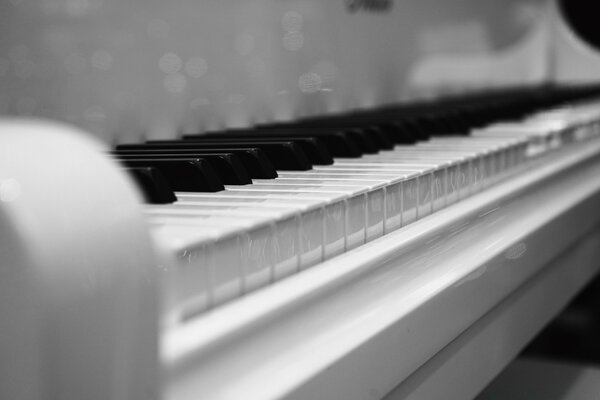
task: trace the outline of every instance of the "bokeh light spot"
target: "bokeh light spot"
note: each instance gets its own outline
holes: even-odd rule
[[[290,32],[298,32],[302,29],[303,21],[303,15],[295,11],[288,11],[283,15],[282,20],[282,26],[285,31]]]
[[[174,53],[165,53],[159,60],[159,69],[167,74],[176,74],[181,70],[182,66],[182,61],[180,57]]]
[[[313,72],[309,72],[300,76],[298,82],[300,90],[304,93],[312,94],[317,92],[321,89],[322,83],[322,79],[318,74]]]
[[[284,48],[290,51],[298,51],[303,47],[304,43],[304,34],[297,32],[287,32],[282,39]]]

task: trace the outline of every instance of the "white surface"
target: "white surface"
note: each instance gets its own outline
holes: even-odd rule
[[[65,400],[143,400],[157,396],[157,359],[158,301],[154,277],[165,265],[155,256],[140,206],[141,197],[133,191],[133,184],[103,155],[104,148],[78,130],[46,121],[0,120],[0,287],[0,398],[10,400],[60,399]]]
[[[600,246],[600,225],[593,232],[579,239],[575,245],[570,247],[547,265],[542,272],[538,273],[488,313],[463,332],[447,346],[430,359],[406,380],[388,395],[385,400],[455,399],[459,400],[470,399],[477,395],[520,351],[564,306],[577,292],[599,272]],[[530,395],[523,398],[550,400],[552,396],[536,396],[524,389],[533,382],[524,382],[523,388],[518,387],[512,389]],[[519,398],[511,395],[498,395],[501,400]],[[523,381],[531,380],[531,376],[522,376]],[[555,383],[560,384],[564,382],[545,383],[555,388]]]

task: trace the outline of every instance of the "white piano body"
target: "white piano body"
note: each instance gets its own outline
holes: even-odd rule
[[[477,90],[571,80],[553,65],[566,50],[554,51],[556,5],[543,1],[343,1],[289,0],[175,1],[59,0],[31,2],[12,0],[0,4],[0,24],[7,33],[0,36],[0,114],[8,116],[0,123],[0,329],[0,399],[116,400],[261,399],[472,399],[598,271],[600,255],[600,144],[596,138],[577,143],[533,161],[492,187],[360,247],[193,318],[171,323],[160,318],[172,262],[152,240],[141,212],[141,198],[114,164],[101,154],[109,144],[175,137],[180,133],[287,120]],[[589,54],[584,57],[591,66],[597,61]],[[78,126],[74,129],[47,119]]]

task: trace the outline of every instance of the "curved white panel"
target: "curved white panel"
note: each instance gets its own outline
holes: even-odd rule
[[[101,153],[105,149],[80,131],[59,124],[37,121],[0,119],[0,321],[0,398],[15,400],[59,399],[64,400],[139,400],[157,397],[157,296],[154,277],[158,266],[140,206],[141,199],[123,173]]]

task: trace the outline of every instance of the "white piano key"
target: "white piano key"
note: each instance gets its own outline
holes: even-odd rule
[[[235,192],[223,191],[215,193],[194,193],[180,192],[176,193],[180,203],[191,202],[229,203],[250,205],[254,207],[269,208],[294,207],[300,210],[299,255],[300,269],[304,269],[323,261],[324,253],[324,224],[330,222],[325,218],[326,208],[335,206],[327,203],[321,198],[305,196],[301,194],[295,196],[289,193],[283,193],[279,195],[254,192],[247,194]]]
[[[508,152],[506,167],[509,168],[516,165],[523,160],[525,160],[525,156],[528,144],[528,139],[519,135],[498,136],[496,135],[478,135],[476,130],[469,138],[473,143],[490,143],[500,145],[500,151]]]
[[[466,163],[464,167],[468,172],[469,166],[469,159],[461,156],[439,152],[400,150],[392,150],[381,154],[378,160],[385,162],[401,162],[409,168],[416,165],[425,165],[430,167],[432,174],[432,212],[437,211],[454,202],[458,199],[458,194],[449,182],[452,174],[457,173],[460,162]]]
[[[434,161],[439,163],[444,166],[445,172],[443,175],[439,173],[434,175],[433,182],[434,198],[437,198],[433,205],[433,211],[436,211],[448,205],[455,203],[459,198],[459,189],[464,186],[463,197],[466,197],[469,191],[468,184],[470,183],[471,167],[471,158],[462,155],[450,154],[446,152],[419,150],[413,151],[400,149],[392,151],[393,157],[397,157],[407,163],[412,163]],[[460,180],[461,173],[464,179]]]
[[[473,136],[477,137],[488,136],[488,137],[502,135],[517,135],[526,137],[529,139],[526,153],[528,158],[534,158],[554,148],[559,144],[561,133],[541,124],[535,123],[515,123],[499,123],[488,126],[484,128],[477,129],[473,131]]]
[[[207,234],[203,238],[196,229],[188,228],[178,229],[179,227],[164,225],[155,225],[151,231],[156,241],[164,245],[175,257],[175,263],[167,269],[162,271],[162,280],[165,284],[164,292],[166,296],[163,303],[163,311],[168,321],[179,321],[185,312],[185,307],[201,311],[209,307],[210,276],[207,245],[212,241],[212,235]],[[193,239],[197,240],[197,245],[192,248],[184,247]]]
[[[324,188],[317,185],[305,185],[298,187],[288,186],[284,188],[280,185],[250,185],[248,186],[226,186],[227,191],[238,193],[262,195],[289,194],[293,196],[319,197],[327,202],[324,214],[324,249],[323,258],[327,259],[343,253],[346,248],[346,238],[347,234],[366,237],[366,222],[365,218],[366,208],[366,192],[355,186],[338,186],[334,188]]]
[[[223,302],[240,296],[242,292],[244,264],[245,243],[240,236],[240,228],[233,226],[222,225],[218,227],[214,226],[204,226],[200,229],[192,224],[177,224],[172,221],[154,221],[150,218],[150,223],[154,230],[178,257],[175,284],[178,288],[175,309],[170,311],[176,314],[185,314],[188,310],[199,311],[219,304]]]
[[[193,249],[199,245],[208,250],[211,256],[210,264],[210,290],[209,305],[215,305],[239,296],[246,292],[268,284],[271,279],[273,266],[275,262],[275,250],[276,232],[268,216],[251,216],[237,215],[233,217],[218,216],[214,213],[210,214],[192,213],[186,209],[181,213],[170,212],[150,215],[150,223],[154,225],[161,224],[176,228],[186,227],[196,229],[199,234],[198,238],[187,243],[186,249]],[[208,232],[213,235],[209,247],[204,241]],[[235,228],[235,232],[231,235],[231,229],[226,228]]]
[[[445,143],[439,141],[431,143],[425,143],[416,147],[420,150],[430,151],[434,152],[438,151],[465,157],[470,158],[470,170],[468,176],[468,181],[469,191],[466,192],[464,197],[477,192],[486,186],[486,179],[490,176],[493,169],[493,161],[492,152],[484,146],[462,144],[449,140]]]
[[[267,217],[272,222],[274,231],[274,261],[269,276],[265,276],[264,271],[260,271],[257,265],[250,263],[246,272],[244,291],[249,291],[273,281],[295,273],[299,268],[301,216],[300,209],[273,205],[268,208],[252,207],[246,204],[242,205],[238,203],[223,203],[209,204],[197,202],[193,203],[189,202],[179,202],[168,205],[147,207],[145,212],[163,215],[177,214],[192,216],[202,215],[209,216],[239,216],[245,218],[258,216]],[[249,248],[250,257],[254,257],[253,248]]]
[[[440,151],[453,152],[457,154],[462,154],[471,158],[471,193],[475,193],[486,187],[490,186],[499,172],[504,169],[506,164],[505,158],[507,158],[510,147],[505,143],[479,143],[465,139],[449,139],[440,139],[431,143],[424,144],[421,148],[433,151]]]
[[[427,190],[431,185],[431,178],[432,172],[421,172],[424,168],[420,167],[413,171],[391,166],[378,167],[344,166],[334,166],[330,168],[320,166],[315,168],[312,172],[316,174],[320,174],[338,176],[343,176],[359,174],[366,174],[362,176],[370,174],[383,174],[384,179],[388,179],[390,174],[392,174],[392,180],[388,182],[385,188],[386,191],[384,232],[390,232],[406,224],[414,222],[418,218],[419,193]],[[426,201],[425,196],[421,200]]]
[[[503,138],[515,140],[514,149],[513,162],[510,164],[514,166],[523,162],[528,158],[540,152],[539,147],[546,148],[545,139],[539,135],[532,135],[527,133],[527,129],[523,131],[519,131],[514,129],[505,129],[501,126],[494,125],[481,129],[477,129],[472,132],[472,137],[485,138]]]
[[[315,166],[314,170],[326,172],[362,171],[369,172],[391,172],[396,171],[400,174],[404,174],[408,173],[410,176],[404,185],[406,190],[403,189],[402,222],[403,225],[413,222],[419,218],[427,215],[432,207],[428,195],[419,195],[422,193],[430,193],[433,180],[433,173],[430,167],[418,166],[411,165],[404,168],[395,164],[368,165],[364,166],[360,165],[334,165],[325,166]],[[418,212],[421,208],[421,213]]]
[[[415,179],[419,174],[411,171],[396,170],[386,171],[388,173],[359,170],[339,170],[326,171],[318,170],[299,172],[282,171],[279,176],[292,179],[304,179],[313,177],[317,177],[325,179],[346,179],[350,178],[363,179],[373,179],[385,181],[385,210],[384,233],[390,232],[401,227],[403,215],[402,196],[402,188],[406,181],[410,179]]]
[[[366,220],[365,224],[366,228],[366,241],[372,240],[383,235],[385,218],[385,188],[389,180],[360,178],[358,177],[345,177],[329,178],[325,179],[315,175],[310,178],[300,179],[296,178],[282,177],[272,180],[252,180],[255,185],[280,185],[284,186],[311,185],[318,185],[325,188],[352,185],[365,191],[366,199]],[[348,250],[364,243],[365,239],[361,232],[357,232],[352,229],[352,221],[348,220],[348,226],[346,250]]]
[[[417,218],[422,218],[432,213],[435,202],[439,202],[443,205],[445,192],[438,193],[438,188],[444,188],[443,184],[434,186],[434,182],[444,182],[446,178],[446,166],[442,163],[437,163],[434,161],[411,161],[379,160],[374,158],[368,159],[352,159],[336,161],[331,167],[332,169],[338,167],[365,167],[369,168],[383,166],[400,168],[406,170],[412,170],[422,172],[419,178],[418,193]]]

